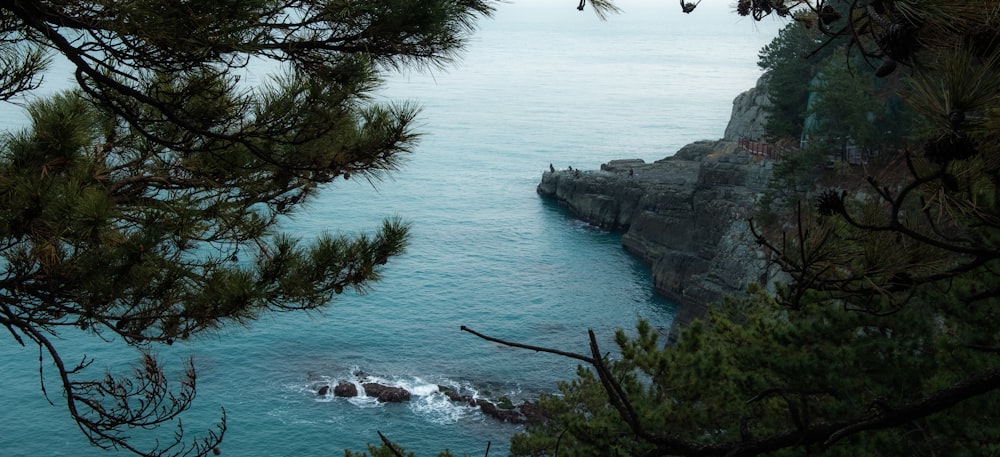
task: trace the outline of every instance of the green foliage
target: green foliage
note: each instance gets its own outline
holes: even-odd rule
[[[382,83],[382,71],[406,65],[443,65],[462,48],[477,18],[492,12],[488,2],[479,0],[278,2],[270,0],[209,2],[8,2],[0,6],[0,60],[6,64],[0,83],[0,100],[33,91],[46,63],[45,52],[58,52],[73,66],[77,88],[29,105],[30,127],[0,138],[0,257],[4,279],[0,287],[0,322],[17,344],[36,347],[44,358],[39,369],[54,365],[63,392],[70,414],[94,445],[146,455],[208,455],[222,439],[226,418],[204,437],[188,441],[179,428],[179,416],[194,398],[195,370],[188,366],[177,393],[168,390],[163,370],[151,355],[153,348],[231,324],[247,324],[266,313],[324,308],[346,289],[367,291],[389,259],[405,251],[409,224],[391,217],[372,233],[354,237],[325,232],[305,241],[280,232],[277,222],[314,199],[325,183],[359,176],[373,182],[397,168],[419,139],[413,128],[420,109],[407,103],[375,103],[370,93]],[[91,381],[84,363],[69,366],[60,358],[58,337],[65,329],[81,329],[97,337],[134,346],[143,356],[133,375]],[[176,422],[176,440],[141,449],[129,435]],[[251,87],[238,82],[248,63],[265,60],[277,70],[271,80]]]
[[[780,223],[781,218],[786,216],[787,209],[793,207],[808,196],[815,188],[817,182],[822,179],[836,179],[837,170],[831,166],[831,157],[828,146],[820,141],[806,144],[804,148],[792,154],[788,154],[779,161],[774,163],[771,176],[765,189],[758,199],[753,218],[765,226],[772,226]]]
[[[819,71],[813,80],[805,134],[811,144],[818,143],[836,160],[847,161],[846,149],[849,145],[863,150],[866,161],[875,158],[881,151],[890,150],[896,145],[904,142],[906,133],[915,131],[915,112],[903,102],[899,94],[909,78],[904,76],[892,78],[878,78],[871,67],[860,58],[849,60],[846,66],[842,57],[835,55],[824,60]]]
[[[766,130],[771,137],[801,138],[804,125],[808,131],[810,123],[822,123],[825,136],[819,139],[856,135],[855,143],[877,149],[900,138],[895,135],[908,129],[909,113],[896,95],[899,90],[899,78],[875,79],[877,60],[856,55],[845,56],[844,47],[854,45],[844,33],[834,34],[823,24],[823,17],[846,17],[857,13],[848,2],[827,1],[817,8],[826,13],[798,12],[795,19],[780,30],[778,36],[759,52],[758,66],[768,72],[767,87],[771,95]]]
[[[367,445],[367,452],[353,452],[349,450],[345,450],[345,457],[416,457],[415,453],[406,451],[399,446],[389,443],[384,436],[378,433],[383,439],[383,443],[377,447],[371,444]],[[453,454],[447,449],[437,454],[437,457],[453,457]]]
[[[814,202],[802,204],[798,198],[783,199],[793,204],[768,227],[754,226],[759,241],[788,278],[771,293],[752,285],[747,295],[712,305],[708,317],[685,328],[675,346],[665,347],[647,323],[640,321],[634,334],[617,333],[617,350],[601,358],[573,357],[586,362],[573,381],[560,384],[560,393],[543,399],[548,421],[530,425],[512,441],[512,455],[683,455],[687,456],[744,455],[997,455],[996,436],[1000,436],[1000,255],[1000,109],[1000,11],[976,1],[863,2],[843,16],[850,22],[838,35],[853,37],[849,51],[866,59],[887,59],[906,67],[890,81],[873,84],[871,77],[852,78],[844,66],[850,59],[827,59],[818,77],[820,100],[813,110],[826,130],[883,150],[883,163],[868,165],[854,181],[868,184],[818,191]],[[787,160],[777,172],[788,195],[815,181],[814,171],[825,151],[817,149],[815,155]],[[895,107],[885,91],[901,97],[913,112]],[[809,2],[814,8],[814,18],[822,18],[824,2]],[[890,133],[886,124],[905,127]],[[591,354],[606,353],[591,344]],[[774,194],[775,207],[784,195]]]
[[[589,370],[581,368],[575,381],[560,385],[562,396],[548,396],[542,404],[553,418],[543,424],[529,425],[527,432],[512,439],[512,455],[616,455],[720,455],[724,451],[682,452],[656,442],[658,437],[683,437],[697,448],[739,449],[745,445],[750,455],[757,439],[836,424],[831,430],[842,430],[873,408],[891,409],[909,401],[918,401],[982,368],[965,355],[955,356],[962,345],[946,336],[936,336],[938,323],[920,306],[907,307],[889,319],[871,313],[847,312],[836,306],[812,304],[791,310],[764,293],[747,299],[718,306],[705,323],[696,323],[684,331],[677,347],[662,348],[647,324],[641,321],[634,337],[619,336],[620,358],[609,364],[643,424],[656,438],[643,440],[608,403],[602,382]],[[867,433],[863,437],[838,439],[828,444],[803,442],[802,446],[822,455],[901,455],[909,452],[981,455],[990,440],[978,441],[999,433],[996,418],[983,405],[998,405],[1000,396],[993,392],[971,402],[959,403],[947,411],[891,429]],[[992,366],[993,355],[979,354],[980,361]],[[775,452],[775,455],[798,455],[799,451]],[[974,416],[976,427],[967,426]]]
[[[363,452],[356,453],[349,450],[345,450],[345,457],[415,457],[414,452],[407,452],[394,445],[391,448],[389,444],[384,443],[379,447],[369,444],[368,446],[367,453]],[[445,450],[437,455],[437,457],[453,457],[449,450]]]
[[[768,119],[765,129],[771,137],[800,137],[806,114],[809,92],[809,83],[815,72],[815,64],[821,57],[812,54],[821,43],[822,35],[817,31],[799,22],[791,22],[780,30],[778,36],[760,51],[758,65],[768,73],[767,86],[771,104],[767,107]]]
[[[878,104],[873,104],[873,87],[874,77],[870,72],[858,73],[856,69],[848,68],[841,62],[834,59],[826,59],[814,79],[813,90],[813,100],[808,109],[809,116],[815,118],[815,124],[807,134],[811,140],[819,141],[833,151],[841,152],[849,142],[859,145],[871,144],[881,132],[875,132],[873,119],[880,116]]]
[[[390,448],[388,445],[384,444],[379,447],[369,444],[367,452],[360,452],[356,453],[349,450],[345,450],[345,457],[397,457],[402,454],[405,457],[415,457],[415,453],[402,451],[397,448]]]

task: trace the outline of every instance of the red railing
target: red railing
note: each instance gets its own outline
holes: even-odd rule
[[[773,160],[781,160],[785,155],[796,152],[798,149],[783,145],[770,143],[765,140],[752,140],[741,136],[738,142],[738,147],[754,155]]]

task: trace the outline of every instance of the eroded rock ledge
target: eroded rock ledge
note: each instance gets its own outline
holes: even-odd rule
[[[656,291],[681,305],[671,337],[692,319],[704,315],[707,304],[720,300],[726,294],[741,294],[749,282],[770,284],[777,270],[767,266],[765,254],[753,239],[747,220],[753,215],[756,201],[767,185],[772,169],[772,163],[738,149],[733,141],[699,141],[688,145],[672,156],[649,164],[641,160],[615,160],[601,166],[601,170],[583,171],[546,171],[536,190],[540,195],[555,199],[579,218],[608,230],[623,232],[622,244],[625,249],[641,258],[651,267]]]

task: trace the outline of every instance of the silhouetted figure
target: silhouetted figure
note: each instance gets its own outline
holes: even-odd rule
[[[553,164],[550,163],[549,168],[550,168],[550,172],[553,172],[554,174],[555,170]]]
[[[690,3],[685,3],[685,1],[684,0],[680,0],[680,4],[682,8],[682,12],[688,14],[692,12],[697,7],[701,0],[696,1],[698,2]]]

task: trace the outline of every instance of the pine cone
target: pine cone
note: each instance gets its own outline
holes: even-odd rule
[[[828,189],[821,193],[817,199],[817,210],[820,215],[825,216],[832,216],[838,214],[845,214],[846,210],[844,200],[846,196],[846,191],[839,194],[834,189]]]

